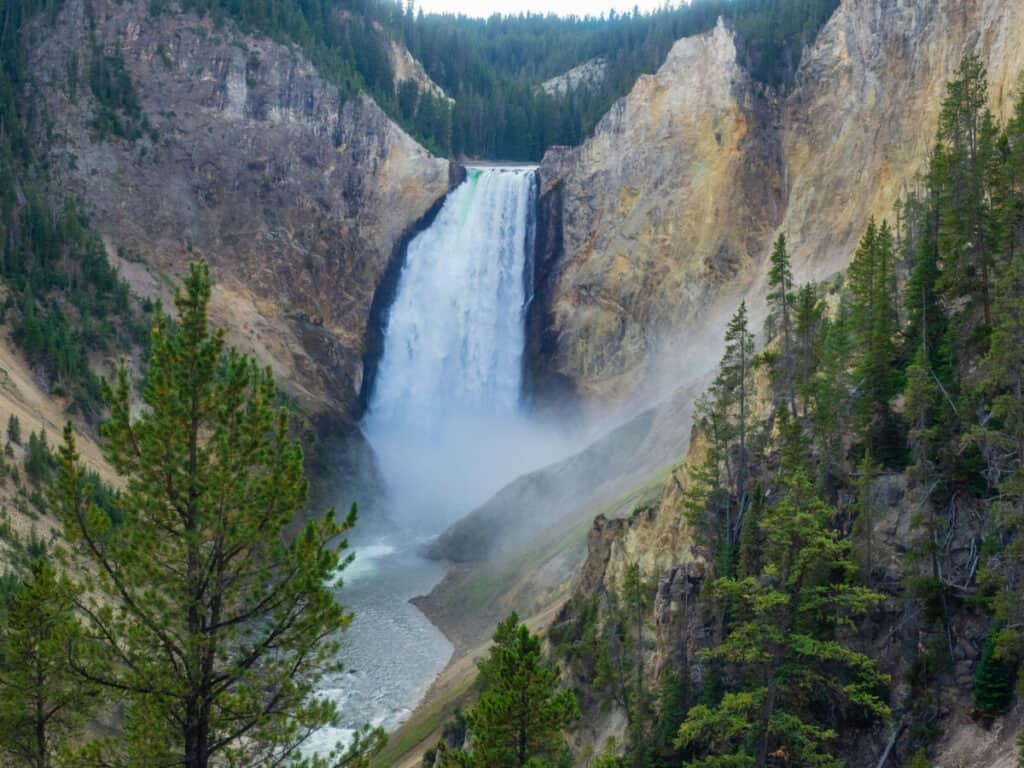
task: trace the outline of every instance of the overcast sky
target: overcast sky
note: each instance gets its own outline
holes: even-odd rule
[[[636,4],[643,10],[650,10],[664,4],[664,0],[546,0],[476,0],[417,0],[416,7],[421,8],[426,12],[455,13],[486,17],[494,13],[515,14],[524,12],[547,13],[555,13],[561,15],[591,15],[596,16],[613,8],[618,12],[631,11]]]

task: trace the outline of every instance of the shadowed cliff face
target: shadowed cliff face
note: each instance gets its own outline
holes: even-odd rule
[[[1009,112],[1019,73],[1024,72],[1024,5],[1014,0],[844,0],[805,55],[793,91],[783,100],[764,93],[737,64],[733,33],[721,24],[708,34],[678,41],[658,74],[640,79],[630,94],[615,105],[583,147],[549,152],[542,165],[542,227],[556,228],[544,241],[558,247],[537,257],[549,266],[535,316],[542,318],[529,361],[541,399],[548,395],[544,382],[569,382],[582,398],[602,401],[627,399],[644,382],[661,374],[673,340],[715,338],[705,356],[692,356],[683,377],[704,372],[716,361],[717,332],[742,295],[752,300],[755,317],[759,315],[767,255],[776,232],[785,231],[792,247],[797,279],[819,279],[846,267],[870,215],[892,217],[892,205],[926,163],[945,84],[965,54],[978,53],[988,65],[993,109],[1003,117]]]
[[[215,274],[214,320],[230,327],[232,340],[270,366],[308,410],[356,413],[370,305],[398,240],[449,188],[448,162],[433,157],[394,125],[373,102],[359,94],[343,100],[298,51],[181,13],[150,16],[146,2],[66,0],[54,26],[39,26],[30,49],[35,128],[39,145],[47,148],[54,196],[76,195],[111,245],[135,248],[154,274],[179,275],[191,258],[209,259]],[[136,141],[98,134],[92,123],[99,108],[89,85],[89,69],[100,49],[107,54],[119,48],[150,129]]]

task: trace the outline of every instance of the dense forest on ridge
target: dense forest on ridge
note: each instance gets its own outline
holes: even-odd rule
[[[732,22],[744,43],[744,56],[752,74],[767,85],[783,88],[794,76],[802,50],[837,6],[837,0],[697,0],[652,12],[580,18],[536,14],[479,19],[462,16],[427,14],[391,0],[275,0],[183,0],[182,7],[239,23],[245,29],[301,45],[327,77],[348,93],[363,89],[437,155],[536,162],[550,145],[575,145],[584,139],[615,100],[627,93],[639,75],[657,70],[675,40],[711,29],[720,15]],[[404,44],[450,99],[396,85],[388,56],[389,39]],[[539,84],[595,57],[607,61],[605,77],[560,96],[547,94]]]

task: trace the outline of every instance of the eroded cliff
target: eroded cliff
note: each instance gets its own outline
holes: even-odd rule
[[[553,218],[558,237],[547,237],[541,244],[556,244],[557,252],[541,252],[537,263],[548,266],[542,275],[543,321],[531,352],[532,366],[544,376],[568,378],[584,398],[613,399],[634,392],[646,377],[662,340],[660,333],[696,323],[697,317],[724,287],[747,282],[761,246],[781,216],[783,195],[771,99],[759,96],[750,76],[738,65],[736,45],[731,33],[721,21],[711,33],[677,41],[657,74],[640,78],[629,95],[615,104],[580,148],[548,152],[541,167],[542,196],[558,195],[559,207],[545,212],[539,231],[548,231]]]
[[[965,54],[977,53],[988,66],[993,111],[1006,116],[1024,63],[1024,6],[1013,0],[844,0],[804,55],[794,87],[783,99],[756,83],[738,65],[736,36],[722,23],[706,35],[678,40],[658,74],[642,78],[599,124],[593,137],[578,149],[550,151],[542,164],[542,248],[537,264],[545,265],[530,360],[541,397],[569,389],[586,399],[622,401],[661,371],[686,342],[716,347],[703,341],[743,295],[752,298],[757,311],[770,242],[780,230],[789,237],[797,279],[820,279],[845,267],[870,215],[891,217],[894,203],[925,165],[933,138],[944,85]],[[683,376],[707,371],[715,355],[692,355]]]
[[[35,97],[33,126],[40,146],[45,147],[53,197],[76,196],[112,248],[136,254],[149,270],[132,280],[135,290],[159,294],[192,258],[206,258],[215,270],[214,321],[229,327],[232,340],[270,366],[307,411],[339,413],[343,419],[356,416],[371,303],[402,236],[449,189],[449,163],[431,156],[399,128],[365,95],[341,95],[297,49],[244,34],[231,25],[176,12],[150,13],[147,2],[67,0],[52,24],[39,22],[28,47]],[[135,138],[125,138],[99,124],[107,106],[95,84],[97,61],[118,69],[119,58],[141,110]]]

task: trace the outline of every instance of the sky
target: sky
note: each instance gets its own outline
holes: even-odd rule
[[[422,8],[424,12],[455,13],[486,17],[495,13],[516,14],[525,12],[544,13],[555,13],[559,15],[588,15],[596,16],[613,8],[618,12],[630,12],[636,4],[643,10],[651,10],[664,4],[664,0],[417,0],[415,8]]]

